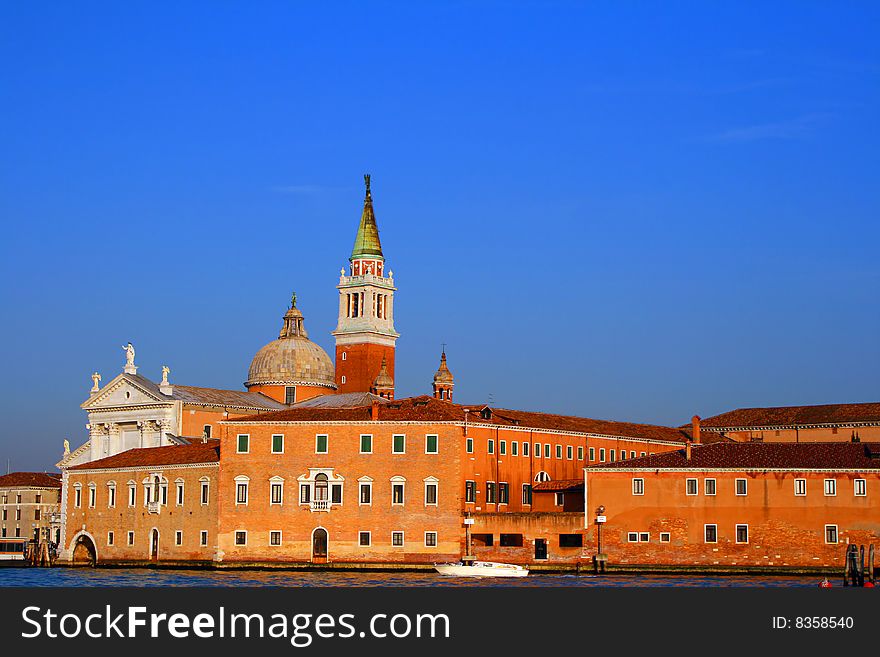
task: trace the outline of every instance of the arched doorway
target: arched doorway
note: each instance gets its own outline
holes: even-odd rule
[[[89,536],[82,534],[76,540],[73,548],[72,559],[74,565],[83,566],[95,566],[97,561],[97,555],[95,546],[92,540]]]
[[[150,550],[149,555],[151,561],[156,561],[158,558],[159,534],[158,529],[153,528],[150,535]]]
[[[328,559],[328,531],[320,526],[313,531],[312,538],[312,563],[327,563]]]

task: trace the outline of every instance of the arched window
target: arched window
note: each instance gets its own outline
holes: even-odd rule
[[[327,474],[323,473],[318,473],[315,477],[315,501],[326,501],[328,498],[329,483]]]
[[[544,482],[552,480],[548,473],[544,471],[541,471],[536,474],[535,478],[535,482]]]

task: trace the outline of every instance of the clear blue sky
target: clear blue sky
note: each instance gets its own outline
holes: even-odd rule
[[[276,336],[289,295],[296,289],[311,337],[332,354],[339,269],[346,264],[362,207],[362,173],[370,171],[385,254],[397,280],[397,396],[427,393],[445,340],[460,402],[494,400],[498,406],[670,424],[743,406],[879,400],[880,350],[880,130],[880,53],[878,4],[797,2],[766,3],[370,2],[6,3],[0,21],[0,261],[3,305],[0,457],[18,469],[48,469],[58,459],[65,436],[76,446],[87,438],[82,403],[97,369],[107,382],[122,369],[124,341],[134,341],[142,373],[156,380],[167,363],[172,382],[239,389],[255,350]]]

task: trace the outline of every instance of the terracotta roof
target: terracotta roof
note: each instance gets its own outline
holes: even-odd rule
[[[579,479],[570,479],[568,480],[554,480],[536,483],[532,487],[533,492],[558,492],[574,490],[583,490],[584,485],[584,481]]]
[[[753,408],[738,409],[701,420],[701,428],[735,428],[796,426],[826,424],[849,424],[871,422],[880,422],[880,402],[867,403],[829,404],[823,405]]]
[[[795,470],[833,470],[840,469],[863,470],[880,470],[880,443],[747,443],[731,442],[708,445],[693,445],[689,461],[684,449],[632,459],[622,462],[601,464],[588,467],[587,471],[616,470],[680,470],[725,469],[748,470],[780,469]]]
[[[61,488],[61,475],[57,473],[27,472],[14,472],[6,475],[0,476],[0,487],[28,487],[51,488]]]
[[[257,410],[276,410],[288,407],[261,393],[255,392],[198,387],[173,384],[170,399],[175,399],[190,404],[214,406],[234,406],[250,408]],[[161,392],[159,385],[143,376],[135,374],[123,374],[123,377],[130,379],[138,385],[159,397],[170,398]]]
[[[212,439],[204,443],[200,442],[186,445],[175,445],[147,448],[136,448],[111,456],[70,467],[71,471],[82,470],[128,468],[133,467],[145,467],[163,465],[181,465],[219,462],[220,441]]]
[[[489,408],[484,405],[461,405],[427,396],[421,396],[393,401],[382,405],[379,410],[379,421],[442,422],[463,422],[465,418],[464,410],[469,408],[468,421],[474,424],[487,424],[502,427],[520,427],[608,435],[676,442],[684,442],[689,436],[680,429],[655,425],[599,420],[570,416],[514,410],[491,408],[491,416],[482,416],[479,410]],[[370,421],[372,407],[368,405],[342,408],[308,407],[300,404],[282,411],[228,420],[226,424],[240,424],[252,422],[264,423],[298,421]]]

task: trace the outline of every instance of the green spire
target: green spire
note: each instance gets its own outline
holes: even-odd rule
[[[370,174],[364,174],[366,192],[363,211],[350,260],[358,258],[373,258],[384,259],[379,238],[379,233],[373,209],[370,187]]]

